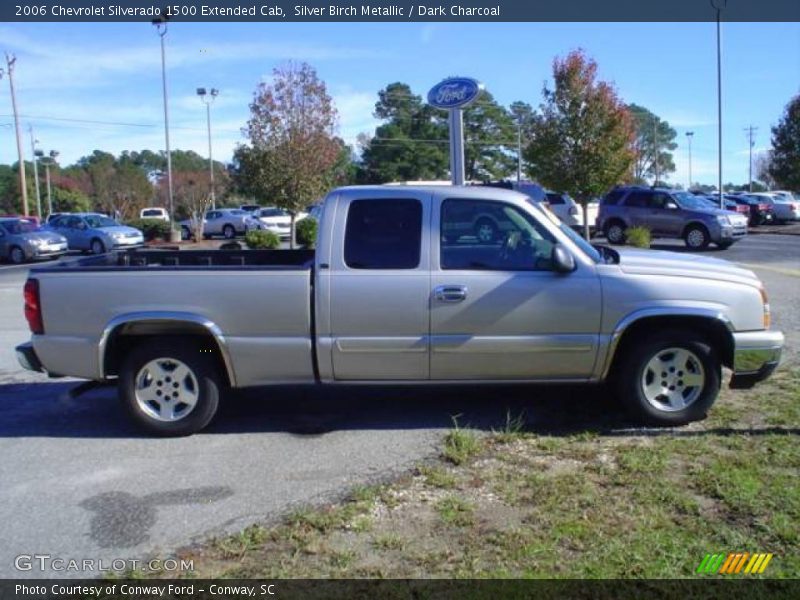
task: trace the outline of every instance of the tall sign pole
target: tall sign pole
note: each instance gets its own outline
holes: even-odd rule
[[[465,161],[463,127],[463,109],[475,101],[483,90],[484,86],[474,79],[463,77],[452,77],[444,80],[434,86],[428,93],[428,103],[435,107],[448,110],[451,181],[453,185],[465,185]]]

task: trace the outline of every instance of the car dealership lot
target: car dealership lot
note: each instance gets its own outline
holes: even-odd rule
[[[483,429],[502,426],[508,408],[515,414],[525,408],[529,420],[564,425],[576,420],[597,419],[609,405],[601,391],[572,388],[457,388],[418,390],[412,388],[262,389],[239,395],[225,407],[211,428],[190,438],[160,439],[140,437],[120,411],[111,388],[98,388],[76,398],[69,395],[76,381],[54,380],[23,372],[16,364],[12,348],[29,337],[21,308],[21,289],[27,267],[0,267],[0,448],[5,459],[0,467],[0,515],[6,524],[0,559],[0,577],[43,575],[37,571],[17,572],[13,561],[18,554],[42,554],[77,559],[162,558],[183,545],[260,520],[276,517],[295,505],[334,497],[352,485],[389,477],[436,452],[442,433],[452,425],[451,415],[462,414],[458,421]],[[710,250],[704,254],[736,261],[755,270],[769,290],[775,326],[786,334],[786,360],[796,363],[800,337],[800,236],[752,235],[725,251]],[[686,252],[682,241],[654,241],[654,248]],[[503,403],[487,401],[487,397],[502,397]],[[81,574],[50,572],[46,576]],[[559,411],[561,403],[571,410]]]

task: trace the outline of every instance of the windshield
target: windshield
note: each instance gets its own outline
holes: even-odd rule
[[[100,215],[87,215],[85,218],[86,223],[92,228],[96,228],[113,227],[118,226],[118,223],[111,218]]]
[[[40,229],[34,222],[25,220],[18,220],[16,221],[6,221],[2,222],[2,226],[8,233],[13,234],[31,233]]]
[[[676,199],[680,207],[686,209],[707,209],[711,207],[710,202],[714,202],[710,200],[706,201],[692,194],[685,192],[677,192],[672,194]]]

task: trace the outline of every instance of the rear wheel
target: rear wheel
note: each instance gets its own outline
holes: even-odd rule
[[[484,219],[479,219],[475,225],[475,235],[480,243],[491,243],[496,240],[498,233],[498,229],[494,222],[489,219],[483,218]]]
[[[211,420],[217,411],[222,384],[218,365],[211,354],[201,354],[194,338],[157,338],[137,346],[127,357],[120,370],[118,389],[120,399],[127,411],[136,423],[150,433],[165,436],[177,436],[190,435],[203,429]]]
[[[25,260],[25,255],[23,250],[18,246],[12,246],[9,252],[9,259],[11,263],[16,264],[22,264]]]
[[[604,231],[606,238],[610,243],[615,245],[624,244],[625,240],[625,225],[618,221],[613,221],[606,225]]]
[[[684,238],[686,246],[694,250],[701,250],[707,248],[710,242],[710,237],[706,228],[700,225],[692,225],[685,231]]]
[[[721,366],[719,358],[705,338],[689,331],[677,331],[657,334],[641,340],[634,346],[630,346],[622,357],[615,378],[615,385],[621,401],[634,416],[649,424],[660,425],[679,425],[702,419],[715,401],[719,392],[721,377]]]

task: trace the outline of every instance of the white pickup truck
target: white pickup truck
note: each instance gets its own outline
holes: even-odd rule
[[[185,435],[202,429],[211,421],[225,388],[297,383],[328,384],[359,382],[414,384],[492,382],[608,382],[633,413],[646,422],[675,425],[702,418],[718,396],[724,366],[733,370],[732,387],[749,387],[768,376],[779,363],[784,336],[769,329],[770,312],[765,289],[753,273],[722,260],[651,251],[618,251],[589,244],[522,193],[486,187],[375,187],[344,187],[328,194],[321,213],[316,251],[121,251],[32,270],[25,287],[25,313],[33,334],[31,341],[16,348],[22,366],[51,374],[117,382],[121,403],[138,423],[158,435]],[[481,239],[479,226],[488,215],[498,224],[498,234]]]

